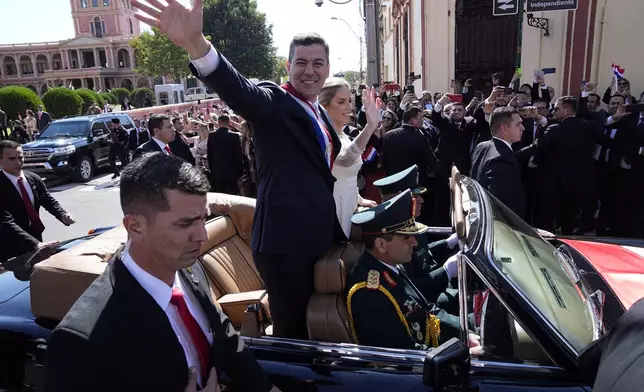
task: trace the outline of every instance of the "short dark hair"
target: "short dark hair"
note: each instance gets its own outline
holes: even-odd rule
[[[148,121],[148,129],[152,132],[153,136],[155,134],[154,129],[160,129],[162,126],[164,121],[167,120],[171,120],[169,119],[171,118],[166,115],[162,114],[155,114],[151,115]]]
[[[21,147],[21,144],[11,140],[1,140],[0,143],[0,158],[2,158],[5,149],[15,149]]]
[[[598,102],[601,102],[601,98],[598,94],[594,93],[592,93],[588,95],[589,99],[591,97],[596,97]]]
[[[290,44],[289,51],[289,55],[288,59],[290,63],[293,59],[295,48],[299,46],[309,46],[317,44],[324,46],[326,56],[327,64],[329,61],[329,57],[330,53],[329,46],[322,36],[316,33],[305,33],[301,34],[297,34],[292,40]]]
[[[120,184],[120,202],[124,214],[140,214],[150,218],[159,211],[167,211],[169,207],[166,190],[176,190],[183,193],[194,195],[206,195],[209,190],[209,184],[208,180],[201,171],[181,158],[160,152],[143,155],[127,165],[121,173]]]
[[[180,120],[181,122],[181,118],[177,116],[175,117],[173,117],[172,120],[173,125],[176,125]]]
[[[620,98],[624,101],[626,100],[625,96],[621,94],[615,94],[610,97],[611,101],[614,98]]]
[[[112,118],[111,121],[112,123],[116,123],[116,124],[120,123],[120,119],[116,118]]]
[[[569,96],[564,96],[557,99],[557,102],[561,102],[561,104],[567,107],[571,110],[572,113],[577,113],[578,107],[578,102],[576,97],[568,95]]]
[[[403,114],[403,122],[407,123],[414,118],[416,118],[419,114],[423,112],[424,111],[420,108],[416,106],[411,106],[405,110]]]
[[[220,122],[228,122],[230,121],[230,117],[226,115],[222,115],[218,117],[217,121]]]
[[[493,112],[490,119],[490,128],[493,133],[499,131],[502,125],[509,125],[513,120],[513,114],[519,114],[515,108],[506,106],[502,106],[496,108]]]

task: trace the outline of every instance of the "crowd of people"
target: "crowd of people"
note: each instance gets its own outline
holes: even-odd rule
[[[467,80],[461,92],[415,95],[412,74],[404,87],[388,83],[378,88],[360,86],[355,90],[343,79],[329,78],[329,45],[317,34],[297,35],[290,44],[287,84],[249,82],[203,35],[203,1],[195,0],[189,10],[176,1],[161,2],[132,0],[138,19],[158,29],[190,55],[192,72],[227,104],[231,112],[217,108],[216,119],[198,112],[143,116],[129,134],[113,119],[111,132],[114,178],[121,176],[121,204],[128,241],[98,280],[84,293],[50,337],[47,359],[47,389],[51,391],[112,390],[133,391],[148,387],[140,381],[154,379],[155,390],[195,390],[197,383],[206,390],[216,390],[223,370],[242,391],[277,391],[251,356],[220,309],[199,294],[210,291],[197,257],[204,241],[207,191],[257,196],[251,243],[253,259],[269,296],[273,336],[308,340],[306,311],[314,286],[314,263],[338,241],[361,240],[366,247],[356,267],[348,272],[346,300],[353,343],[401,349],[429,349],[461,335],[457,291],[452,280],[459,275],[455,256],[460,244],[456,234],[439,243],[427,243],[428,226],[450,226],[449,174],[453,166],[470,175],[509,208],[535,226],[568,234],[589,232],[638,236],[634,219],[644,216],[637,187],[644,132],[642,113],[624,78],[603,95],[609,110],[601,110],[595,83],[585,83],[580,97],[563,96],[557,99],[542,73],[535,71],[532,85],[515,86],[521,75],[515,75],[508,88],[500,75],[494,75],[492,92],[486,97]],[[149,365],[138,369],[134,360],[119,360],[123,348],[143,341],[161,355],[135,357]],[[468,316],[469,349],[481,349],[475,317]],[[138,317],[135,328],[122,322],[136,316],[138,305],[157,309],[151,319]],[[152,343],[140,337],[159,327],[170,339]],[[622,212],[625,192],[636,207],[636,214]],[[98,371],[108,370],[111,376],[97,384]],[[86,358],[96,358],[104,367],[89,365]],[[599,225],[593,220],[599,206]]]

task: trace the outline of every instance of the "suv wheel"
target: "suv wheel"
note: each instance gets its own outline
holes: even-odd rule
[[[86,182],[92,179],[94,175],[94,167],[89,157],[85,156],[81,156],[78,161],[73,173],[72,177],[74,181],[79,182]]]

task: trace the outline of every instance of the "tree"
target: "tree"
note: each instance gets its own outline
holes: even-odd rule
[[[285,79],[288,77],[287,70],[287,58],[282,56],[274,56],[274,71],[273,75],[272,80],[277,83],[281,83],[283,78]]]
[[[19,112],[24,117],[28,108],[35,112],[38,106],[43,104],[38,95],[28,88],[19,86],[8,86],[0,88],[0,108],[7,113],[8,119],[17,120]]]
[[[81,113],[86,113],[90,107],[97,104],[95,93],[91,90],[84,88],[75,89],[76,94],[81,98],[83,102],[81,110]]]
[[[70,115],[76,115],[80,113],[83,105],[83,100],[75,90],[71,90],[65,87],[58,87],[48,90],[43,96],[43,101],[48,109],[49,112],[54,119],[61,118]]]
[[[145,98],[149,96],[154,105],[155,99],[155,94],[151,89],[143,87],[145,88],[138,88],[134,90],[131,94],[129,100],[136,108],[141,108],[145,107]]]
[[[355,86],[357,87],[360,83],[360,73],[357,71],[343,71],[335,74],[336,76],[344,78],[352,87]]]
[[[204,0],[204,34],[209,36],[215,48],[220,51],[244,76],[267,80],[275,77],[275,49],[273,45],[272,26],[266,22],[266,16],[257,10],[256,2],[252,0]]]
[[[144,32],[139,36],[131,40],[130,43],[135,50],[136,62],[136,71],[146,76],[155,77],[162,75],[170,75],[175,79],[179,79],[192,75],[188,67],[189,61],[189,57],[186,51],[173,43],[163,34],[157,29],[153,27],[152,32]]]
[[[115,88],[109,91],[111,93],[117,97],[117,104],[121,104],[123,103],[125,98],[129,98],[129,97],[131,93],[128,89],[119,87],[120,88]]]

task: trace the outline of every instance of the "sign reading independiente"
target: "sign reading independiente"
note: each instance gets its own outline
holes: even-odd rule
[[[578,6],[578,0],[527,0],[527,12],[559,11],[563,11],[576,10]]]

